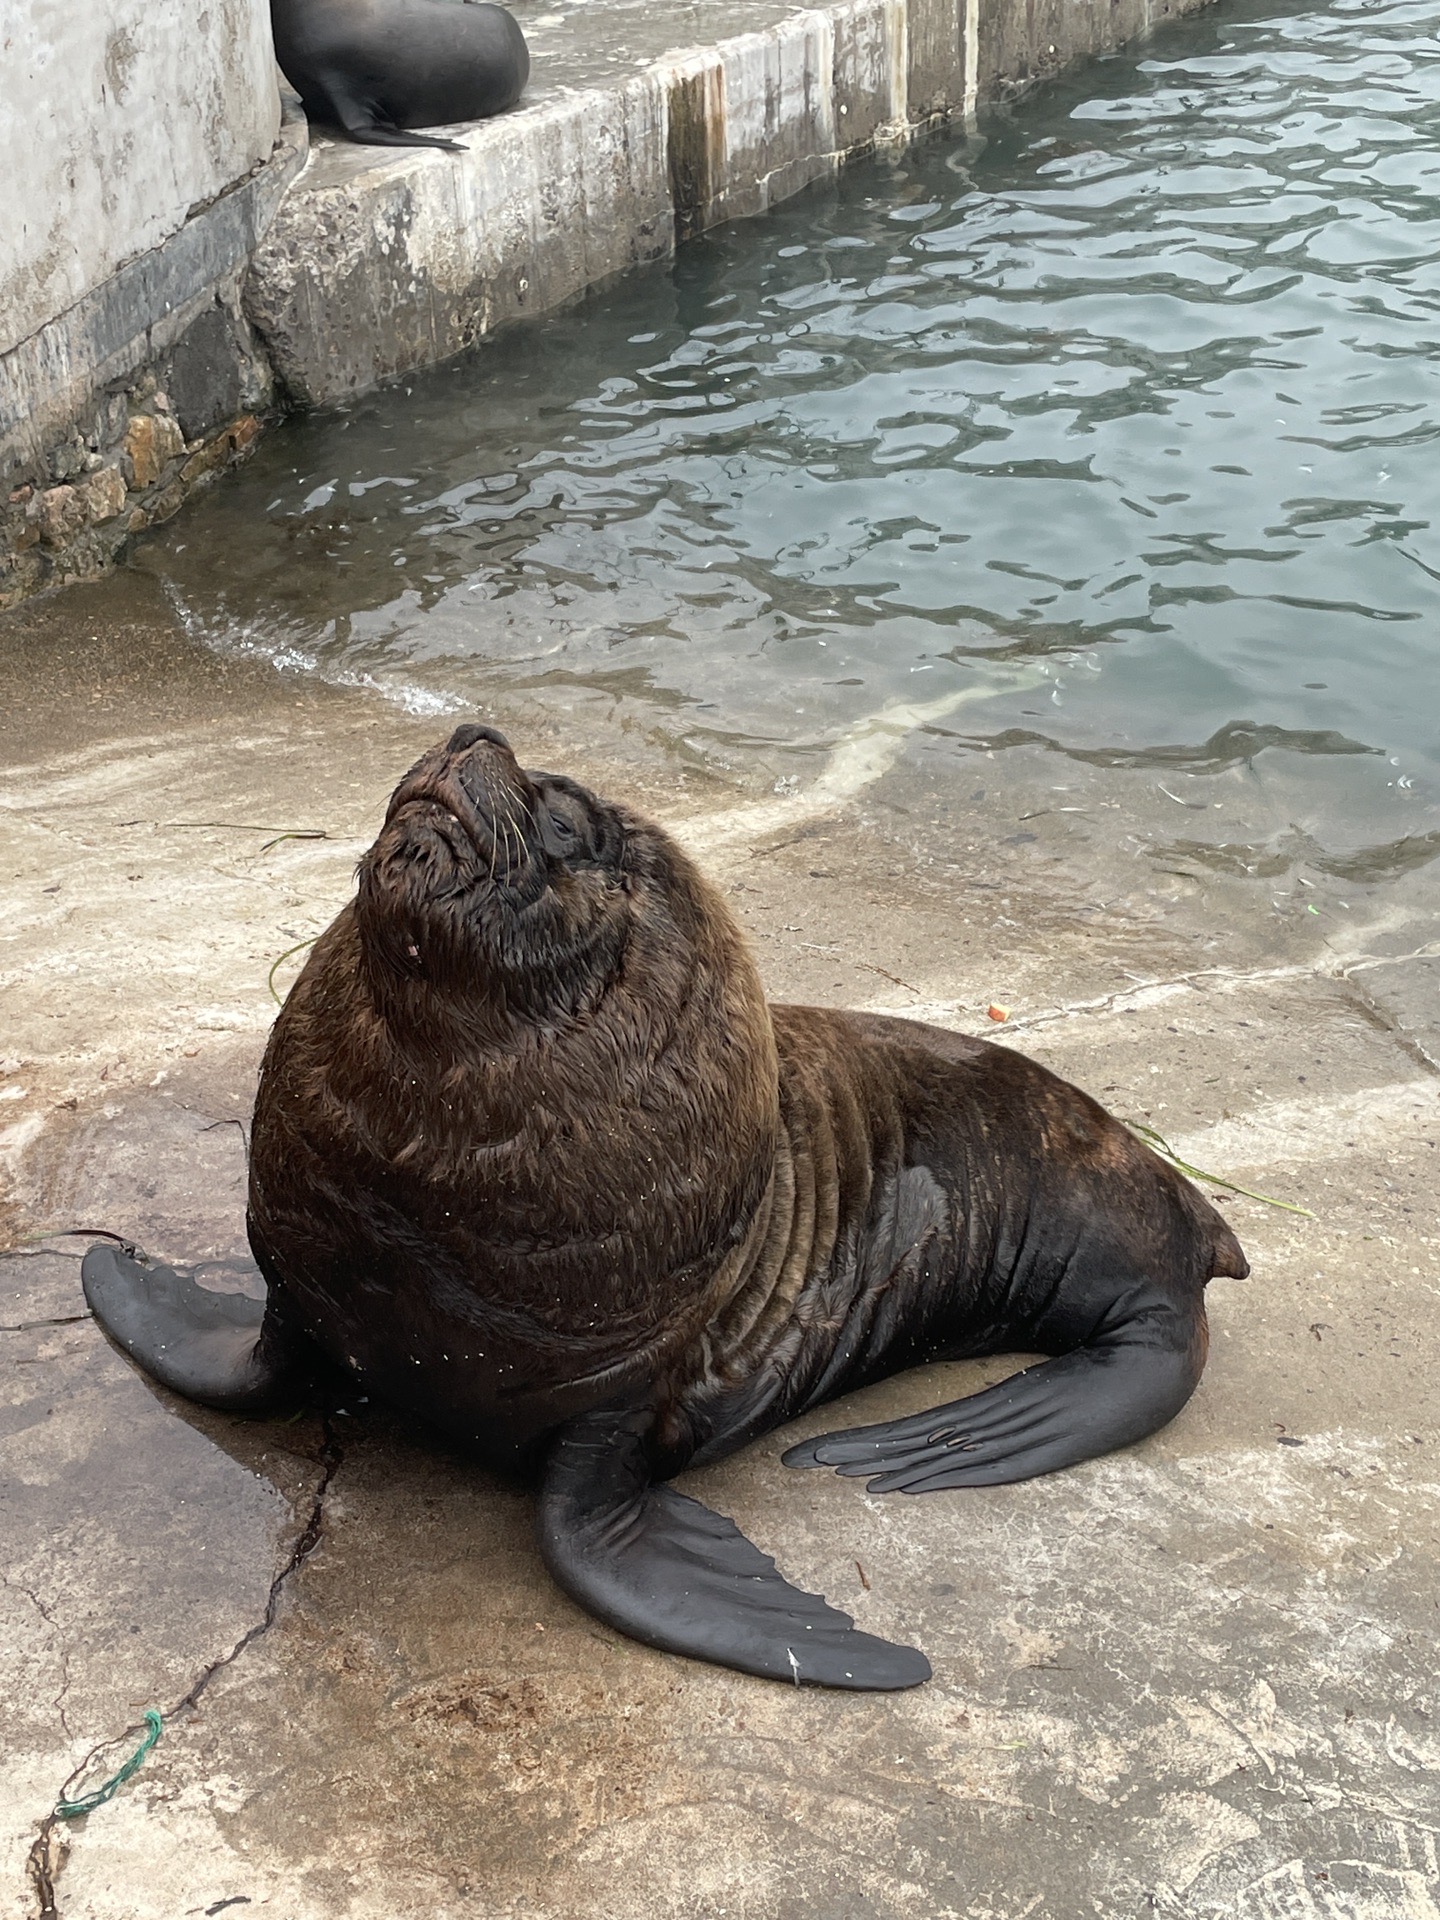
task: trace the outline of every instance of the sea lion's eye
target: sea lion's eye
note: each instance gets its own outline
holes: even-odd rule
[[[571,867],[594,859],[597,840],[594,812],[581,790],[569,791],[569,783],[551,777],[539,791],[534,815],[542,846],[550,858]]]

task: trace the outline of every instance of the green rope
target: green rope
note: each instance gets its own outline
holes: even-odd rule
[[[1180,1158],[1166,1140],[1157,1131],[1138,1121],[1127,1119],[1122,1123],[1188,1176],[1273,1207],[1312,1219],[1317,1218],[1312,1211],[1302,1206],[1251,1190],[1194,1166]]]
[[[110,1800],[122,1785],[136,1773],[149,1753],[161,1738],[163,1727],[162,1716],[158,1710],[148,1708],[144,1715],[147,1731],[140,1745],[118,1771],[95,1790],[74,1800],[62,1798],[55,1806],[54,1817],[63,1820],[72,1820],[88,1814]]]

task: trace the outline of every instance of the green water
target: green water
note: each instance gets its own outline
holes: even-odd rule
[[[284,669],[375,685],[419,711],[505,713],[507,697],[574,689],[634,721],[677,760],[798,773],[865,715],[894,700],[930,703],[937,762],[963,781],[976,750],[1043,748],[1154,783],[1242,767],[1283,782],[1289,839],[1330,872],[1375,877],[1425,863],[1440,843],[1440,5],[1343,0],[1314,12],[1226,6],[1077,74],[973,133],[863,163],[762,219],[722,230],[555,318],[509,331],[465,362],[276,432],[253,462],[142,552],[207,641],[265,651]]]

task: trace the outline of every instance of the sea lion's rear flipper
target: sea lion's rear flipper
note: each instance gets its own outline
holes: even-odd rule
[[[1132,1443],[1162,1427],[1180,1411],[1198,1383],[1207,1347],[1203,1309],[1184,1316],[1168,1299],[1146,1290],[1117,1302],[1087,1345],[1018,1373],[978,1393],[899,1420],[827,1434],[791,1448],[781,1458],[791,1467],[831,1467],[846,1478],[870,1476],[869,1491],[913,1493],[1018,1482],[1081,1462]]]
[[[219,1291],[199,1283],[198,1270],[219,1283],[260,1280],[259,1270],[248,1259],[206,1263],[203,1269],[169,1266],[127,1245],[105,1243],[90,1247],[82,1264],[82,1284],[87,1301],[104,1330],[143,1369],[162,1384],[192,1400],[224,1411],[262,1413],[285,1401],[298,1385],[303,1368],[304,1342],[283,1331],[271,1300],[238,1291]]]
[[[651,1479],[644,1441],[651,1417],[644,1409],[608,1408],[583,1415],[560,1430],[551,1448],[541,1491],[539,1543],[553,1577],[580,1605],[618,1630],[653,1647],[786,1682],[859,1690],[891,1690],[912,1687],[931,1677],[929,1663],[920,1652],[856,1631],[850,1618],[818,1597],[791,1586],[729,1519]]]
[[[341,69],[328,69],[315,76],[311,95],[317,100],[316,117],[327,119],[338,125],[355,143],[400,147],[427,147],[457,153],[469,150],[463,144],[442,136],[430,135],[399,127],[370,100],[363,99],[352,78]]]
[[[463,153],[469,150],[464,143],[378,123],[360,123],[345,130],[349,138],[356,143],[392,147],[416,147],[431,148],[450,153]]]

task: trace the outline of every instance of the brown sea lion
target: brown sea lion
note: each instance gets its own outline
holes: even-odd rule
[[[105,1245],[86,1255],[86,1295],[106,1328],[157,1379],[213,1407],[261,1410],[293,1389],[311,1343],[365,1386],[508,1465],[533,1462],[540,1480],[540,1540],[549,1569],[580,1605],[649,1644],[785,1680],[854,1688],[903,1688],[929,1676],[923,1655],[856,1631],[848,1617],[790,1586],[730,1522],[663,1484],[682,1467],[719,1457],[830,1397],[928,1359],[1024,1350],[1056,1356],[982,1392],[913,1417],[803,1443],[784,1457],[911,1493],[1022,1480],[1126,1445],[1166,1423],[1192,1394],[1206,1357],[1205,1282],[1248,1270],[1232,1233],[1199,1193],[1084,1094],[1015,1051],[895,1018],[766,1004],[754,963],[724,902],[662,829],[558,776],[522,770],[499,733],[468,724],[406,774],[359,874],[358,893],[317,943],[270,1036],[254,1118],[248,1226],[267,1301],[208,1292],[190,1274]]]

